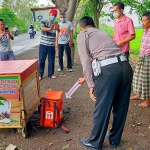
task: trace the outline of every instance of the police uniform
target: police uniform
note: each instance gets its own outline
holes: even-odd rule
[[[124,127],[126,119],[129,103],[131,88],[132,77],[133,75],[132,69],[125,55],[121,51],[112,38],[105,32],[97,29],[93,27],[89,27],[89,28],[79,33],[77,39],[78,49],[80,58],[83,68],[83,73],[86,80],[89,88],[94,88],[94,95],[96,96],[96,100],[95,104],[93,124],[90,137],[83,143],[88,143],[84,145],[90,148],[101,149],[102,147],[107,130],[109,122],[111,112],[112,110],[113,118],[112,127],[108,135],[110,146],[115,147],[119,145]],[[94,72],[92,67],[92,63],[94,59],[98,60],[99,66],[101,70],[101,74],[94,76]],[[93,75],[95,79],[93,79]]]

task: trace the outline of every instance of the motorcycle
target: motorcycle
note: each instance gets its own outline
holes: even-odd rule
[[[30,35],[30,39],[34,38],[35,35],[34,32],[33,33],[29,33]]]
[[[14,36],[18,36],[18,30],[17,30],[15,31],[14,32]]]
[[[34,38],[35,34],[35,33],[33,29],[29,29],[30,39]]]

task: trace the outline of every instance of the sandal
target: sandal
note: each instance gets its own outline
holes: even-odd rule
[[[132,96],[131,95],[130,100],[140,100],[140,96],[138,95],[134,95],[136,96]]]
[[[42,77],[39,77],[39,81],[43,80],[42,79]]]
[[[54,79],[56,79],[56,77],[57,76],[53,75],[49,78]]]

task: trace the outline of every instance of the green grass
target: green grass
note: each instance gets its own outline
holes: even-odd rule
[[[130,42],[130,50],[131,48],[130,52],[131,52],[130,58],[134,60],[135,61],[139,60],[138,59],[138,58],[140,51],[141,40],[143,31],[143,29],[135,29],[136,34],[136,38]],[[110,27],[105,24],[102,24],[101,27],[101,29],[105,30],[108,34],[112,36],[114,32],[114,31],[113,27]]]
[[[105,24],[101,24],[100,29],[102,29],[108,33],[108,34],[112,36],[114,33],[114,28],[112,27],[110,27]]]
[[[140,50],[141,41],[142,37],[143,29],[136,29],[135,32],[136,32],[136,36],[135,39],[130,42],[130,46],[131,50],[133,50],[135,54],[139,54]]]
[[[75,46],[75,50],[77,50],[77,34],[81,33],[80,32],[80,30],[81,29],[77,28],[74,34],[74,40]]]

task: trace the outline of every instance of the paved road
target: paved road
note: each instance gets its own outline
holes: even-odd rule
[[[38,33],[36,34],[34,39],[30,39],[29,34],[27,33],[23,34],[19,34],[19,36],[16,36],[14,40],[12,41],[11,39],[11,44],[12,50],[13,50],[15,55],[16,55],[31,49],[33,47],[39,44],[40,40],[40,32],[36,32]]]

